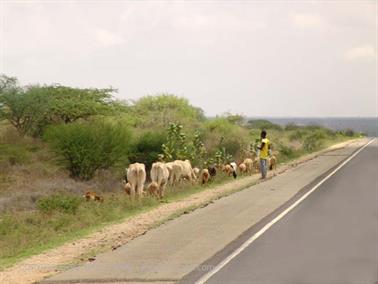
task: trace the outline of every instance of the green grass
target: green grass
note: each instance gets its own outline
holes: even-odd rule
[[[22,259],[32,255],[37,254],[47,249],[55,247],[68,241],[76,239],[86,235],[106,225],[136,215],[159,205],[159,201],[152,198],[145,198],[139,201],[132,202],[123,194],[106,195],[103,203],[90,202],[82,201],[76,212],[55,210],[45,213],[41,211],[7,213],[1,215],[0,220],[0,260],[0,268],[4,268],[13,264]]]

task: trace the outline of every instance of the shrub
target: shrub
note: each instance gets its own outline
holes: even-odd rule
[[[318,149],[322,146],[323,141],[322,140],[326,137],[324,133],[321,131],[315,131],[315,132],[311,134],[305,138],[303,143],[303,147],[306,151],[310,152],[314,151]]]
[[[243,148],[247,148],[250,142],[250,137],[249,132],[246,128],[239,125],[235,125],[225,118],[221,117],[217,117],[208,121],[204,124],[204,133],[203,138],[205,146],[207,149],[210,156],[214,155],[216,151],[225,146],[227,152],[237,156]]]
[[[1,153],[0,157],[0,161],[6,161],[10,164],[13,165],[17,164],[21,164],[29,162],[30,158],[30,153],[28,152],[26,147],[22,145],[12,144],[0,144],[0,153]]]
[[[93,122],[91,123],[80,123],[68,124],[52,127],[48,129],[44,137],[52,146],[55,151],[65,159],[63,159],[72,176],[85,180],[91,179],[94,175],[97,169],[105,169],[115,165],[119,162],[126,162],[131,142],[131,133],[124,127],[118,124],[114,125],[102,122]]]
[[[343,132],[344,135],[349,137],[353,137],[355,134],[354,130],[350,129],[345,129]]]
[[[289,130],[295,130],[301,128],[301,127],[294,123],[290,123],[285,126],[285,130],[291,131]]]
[[[278,147],[277,148],[279,152],[279,157],[281,162],[287,161],[295,158],[300,154],[292,148],[283,144],[284,143],[278,143]]]
[[[301,129],[299,129],[295,130],[291,135],[290,133],[289,140],[292,141],[296,140],[300,140],[308,133],[305,130]]]
[[[282,130],[282,128],[280,125],[276,124],[273,123],[267,120],[259,119],[252,119],[248,121],[248,126],[249,128],[260,129],[269,129]]]
[[[166,139],[164,132],[156,132],[148,131],[141,135],[134,145],[130,155],[129,159],[131,163],[138,162],[145,164],[147,168],[151,167],[152,163],[158,160],[159,156],[162,152],[162,145]]]
[[[44,213],[51,213],[55,211],[60,211],[58,212],[66,213],[75,214],[80,205],[82,201],[82,199],[76,196],[65,195],[61,194],[55,194],[57,195],[53,195],[39,199],[37,202],[37,208]]]
[[[170,161],[178,159],[185,159],[189,158],[189,152],[187,140],[187,135],[183,131],[183,125],[174,123],[169,123],[168,131],[167,140],[162,146],[165,161]]]

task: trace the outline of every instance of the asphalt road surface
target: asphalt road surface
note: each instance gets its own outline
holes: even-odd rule
[[[209,279],[205,282],[213,284],[228,283],[291,284],[323,283],[330,284],[367,284],[378,283],[378,139],[377,139],[358,154],[292,210]]]

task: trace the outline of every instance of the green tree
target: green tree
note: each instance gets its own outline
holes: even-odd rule
[[[174,122],[186,126],[197,127],[205,118],[204,114],[202,109],[192,106],[187,99],[178,97],[170,94],[163,94],[156,96],[147,96],[136,101],[132,109],[134,113],[139,119],[138,123],[140,127],[148,128],[150,127],[163,129],[169,126],[169,123]]]
[[[38,123],[43,112],[42,101],[40,96],[33,97],[27,94],[25,89],[19,86],[16,78],[12,78],[1,74],[0,79],[0,120],[7,120],[23,135],[29,132],[32,127]]]
[[[96,115],[101,115],[112,114],[116,112],[124,111],[126,107],[122,103],[112,100],[112,94],[116,91],[112,88],[104,89],[85,88],[87,89],[74,88],[58,85],[43,86],[35,85],[22,88],[18,86],[17,82],[14,78],[10,78],[3,75],[0,78],[0,119],[6,119],[23,135],[41,136],[45,128],[49,125],[63,123],[70,123]]]

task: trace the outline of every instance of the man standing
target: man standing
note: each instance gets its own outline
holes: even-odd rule
[[[260,170],[262,177],[260,178],[264,179],[266,178],[267,172],[267,165],[269,153],[270,146],[270,142],[268,138],[267,137],[266,138],[267,134],[265,130],[262,130],[261,135],[261,144],[259,148],[258,148],[260,151],[259,155],[260,161]]]

